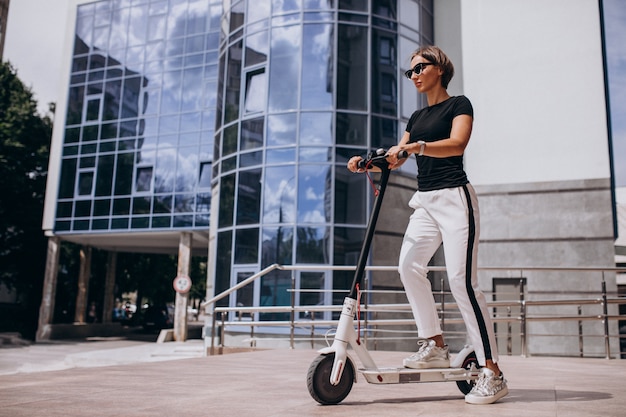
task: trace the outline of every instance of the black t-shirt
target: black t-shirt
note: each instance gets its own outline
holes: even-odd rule
[[[473,108],[468,98],[464,96],[454,96],[438,104],[415,111],[409,120],[406,129],[410,134],[409,144],[422,140],[426,142],[433,142],[450,137],[453,119],[459,115],[469,115],[473,117]],[[425,156],[416,156],[418,169],[417,182],[419,191],[429,191],[460,186],[469,183],[463,167],[463,155],[443,158],[437,158]]]

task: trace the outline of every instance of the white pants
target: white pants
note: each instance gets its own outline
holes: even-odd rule
[[[399,260],[399,270],[406,294],[416,321],[419,337],[429,338],[443,333],[437,312],[430,282],[427,277],[428,270],[427,265],[437,249],[443,243],[449,285],[465,323],[469,340],[475,350],[479,364],[485,366],[485,359],[498,360],[497,348],[494,331],[484,295],[478,286],[477,271],[477,250],[480,229],[478,203],[474,188],[469,184],[461,187],[415,193],[408,204],[415,210],[410,217],[401,248]]]

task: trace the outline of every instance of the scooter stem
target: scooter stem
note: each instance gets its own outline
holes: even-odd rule
[[[377,367],[366,348],[361,342],[355,329],[354,322],[357,300],[346,296],[342,309],[333,343],[331,346],[320,350],[319,353],[324,354],[329,354],[334,353],[334,361],[330,376],[330,383],[335,386],[340,382],[346,363],[349,359],[347,354],[348,344],[352,347],[361,362],[366,369],[376,369]]]

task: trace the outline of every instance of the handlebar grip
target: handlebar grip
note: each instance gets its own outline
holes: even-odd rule
[[[405,150],[403,150],[398,153],[398,159],[405,159],[409,157],[409,153]]]

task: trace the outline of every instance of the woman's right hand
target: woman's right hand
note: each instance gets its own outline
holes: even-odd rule
[[[348,162],[347,167],[351,172],[355,173],[360,172],[364,172],[365,170],[366,169],[360,168],[359,167],[359,162],[363,160],[363,158],[359,156],[352,156]]]

